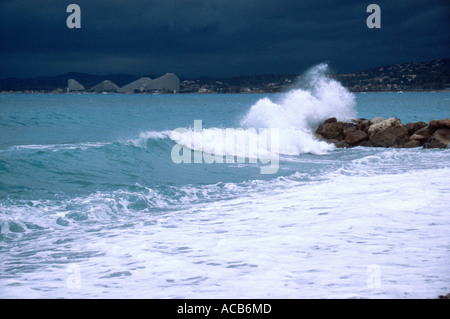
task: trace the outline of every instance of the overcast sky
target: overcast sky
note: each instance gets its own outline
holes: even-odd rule
[[[388,1],[336,0],[190,0],[170,1],[138,0],[134,1],[110,0],[0,0],[0,78],[56,75],[68,72],[79,72],[103,75],[121,73],[140,75],[159,75],[171,71],[182,77],[224,77],[254,74],[281,73],[299,74],[316,64],[326,61],[335,72],[346,72],[390,64],[428,60],[450,56],[450,0],[392,0]],[[81,7],[81,29],[68,29],[66,7],[73,2]],[[366,7],[373,2],[381,7],[381,29],[368,29]]]

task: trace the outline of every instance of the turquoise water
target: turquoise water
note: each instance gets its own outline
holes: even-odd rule
[[[450,92],[350,94],[334,83],[326,83],[324,92],[301,90],[280,94],[192,94],[180,95],[62,94],[0,94],[0,297],[5,298],[376,298],[433,298],[450,290],[449,200],[450,150],[362,148],[336,149],[315,140],[311,134],[315,124],[328,117],[398,117],[404,122],[450,118]],[[171,150],[193,131],[194,120],[201,120],[205,134],[201,146],[192,146],[196,152],[208,150],[228,128],[260,128],[272,123],[280,130],[279,167],[275,174],[261,174],[262,162],[228,163],[173,163]],[[178,128],[187,128],[187,135],[178,136],[173,133]]]

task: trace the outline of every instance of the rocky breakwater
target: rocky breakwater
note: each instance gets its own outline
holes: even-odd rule
[[[341,122],[334,118],[330,118],[318,126],[315,132],[317,138],[336,145],[336,147],[351,147],[358,146],[381,147],[408,148],[420,147],[429,148],[447,148],[450,142],[450,119],[440,120],[433,120],[428,123],[422,121],[420,122],[403,124],[398,118],[391,118],[387,119],[380,117],[370,119],[356,119],[349,122]]]

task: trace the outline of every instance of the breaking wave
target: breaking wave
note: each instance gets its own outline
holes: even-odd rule
[[[298,87],[284,94],[279,101],[273,101],[267,97],[258,101],[241,120],[242,127],[275,127],[280,129],[280,153],[288,155],[296,155],[304,153],[322,154],[332,150],[334,146],[316,139],[313,133],[319,123],[331,117],[335,117],[341,121],[347,121],[356,117],[355,104],[355,96],[345,88],[337,81],[326,76],[328,69],[327,64],[320,64],[307,71],[301,78]]]

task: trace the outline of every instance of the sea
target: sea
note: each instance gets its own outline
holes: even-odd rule
[[[318,65],[283,93],[221,94],[0,94],[0,298],[135,299],[234,298],[307,299],[312,298],[433,299],[450,291],[450,149],[409,149],[365,147],[337,148],[315,138],[313,132],[320,122],[330,117],[345,121],[355,118],[398,117],[403,123],[450,118],[450,92],[351,93],[339,83],[326,75],[323,65]]]

